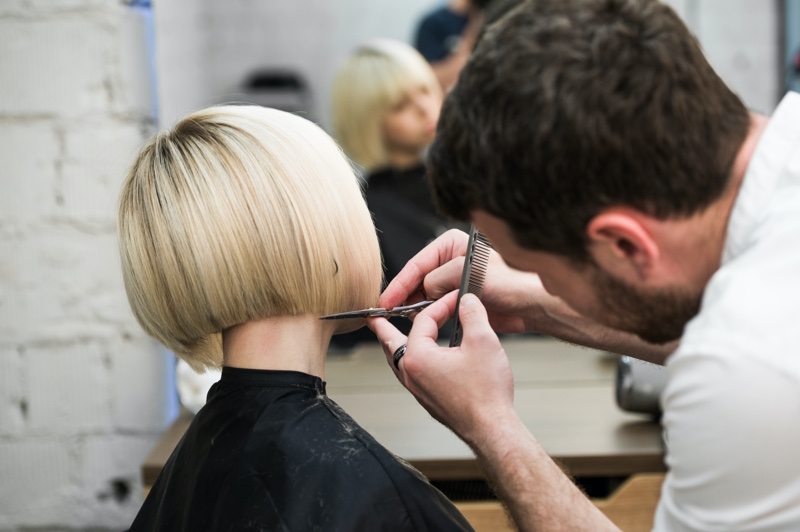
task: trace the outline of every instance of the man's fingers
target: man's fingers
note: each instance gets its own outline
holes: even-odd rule
[[[459,289],[465,258],[462,256],[455,258],[438,268],[429,273],[424,280],[424,290],[428,297],[432,299],[438,299],[451,292]]]
[[[379,317],[366,320],[368,327],[375,333],[382,345],[388,363],[393,367],[397,367],[392,359],[393,355],[401,346],[407,344],[407,337],[395,327],[385,318]]]
[[[415,255],[389,284],[381,296],[378,305],[385,308],[392,308],[406,302],[413,293],[421,291],[426,275],[457,256],[465,254],[468,241],[468,235],[462,231],[450,230],[443,234]]]
[[[419,267],[412,259],[397,275],[387,286],[381,295],[378,302],[378,307],[389,308],[393,308],[407,303],[411,304],[412,296],[421,292],[423,282],[426,272]]]
[[[453,291],[436,301],[418,314],[415,318],[413,327],[409,334],[409,340],[413,341],[416,345],[421,339],[428,339],[434,343],[436,342],[438,335],[438,330],[453,316],[458,295],[458,291]]]
[[[465,294],[461,299],[459,307],[459,319],[462,325],[463,331],[463,340],[462,344],[472,344],[479,343],[485,340],[495,341],[498,338],[490,326],[487,313],[485,308],[478,298],[473,294]]]

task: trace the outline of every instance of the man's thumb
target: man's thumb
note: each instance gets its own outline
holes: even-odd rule
[[[462,296],[459,305],[459,318],[465,328],[471,328],[480,327],[481,322],[488,325],[488,317],[485,309],[476,295],[472,294],[466,294]]]

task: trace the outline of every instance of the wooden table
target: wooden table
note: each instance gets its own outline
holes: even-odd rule
[[[635,475],[657,473],[649,490],[656,495],[664,467],[664,448],[659,424],[646,417],[621,411],[614,401],[614,376],[617,360],[613,355],[568,345],[547,337],[504,338],[503,344],[510,359],[515,377],[515,405],[522,419],[550,455],[574,477],[624,477]],[[346,354],[329,355],[326,365],[327,394],[389,450],[407,460],[433,481],[484,478],[471,451],[461,440],[433,419],[396,380],[379,348],[370,344]],[[183,415],[176,420],[143,465],[144,484],[150,487],[191,420],[191,416]],[[644,512],[652,512],[651,495]],[[487,528],[500,531],[496,523]],[[633,531],[639,527],[622,528]]]
[[[642,472],[664,472],[663,447],[659,425],[646,417],[623,412],[615,404],[613,388],[617,357],[605,353],[575,347],[555,340],[535,337],[517,340],[509,339],[502,342],[511,361],[515,379],[515,405],[522,419],[547,451],[574,476],[622,476]],[[386,364],[383,354],[373,349],[362,348],[348,355],[329,357],[326,367],[328,394],[381,443],[393,452],[409,461],[431,479],[478,478],[482,476],[468,447],[452,433],[429,416],[409,393],[398,383]]]

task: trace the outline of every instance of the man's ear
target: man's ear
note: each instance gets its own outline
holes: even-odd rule
[[[589,250],[596,263],[605,270],[631,282],[648,280],[652,275],[660,257],[659,245],[648,228],[650,217],[631,209],[607,209],[590,220],[586,229],[589,240]]]

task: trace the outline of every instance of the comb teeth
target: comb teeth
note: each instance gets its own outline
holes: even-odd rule
[[[486,275],[490,256],[490,252],[492,248],[491,244],[485,236],[481,233],[476,231],[476,234],[471,261],[471,267],[468,280],[467,292],[474,294],[479,297],[481,296]]]
[[[465,260],[454,318],[454,326],[451,336],[450,347],[460,346],[463,338],[463,330],[458,317],[459,300],[464,293],[471,293],[480,298],[487,271],[492,248],[491,244],[485,236],[478,231],[472,226]]]

